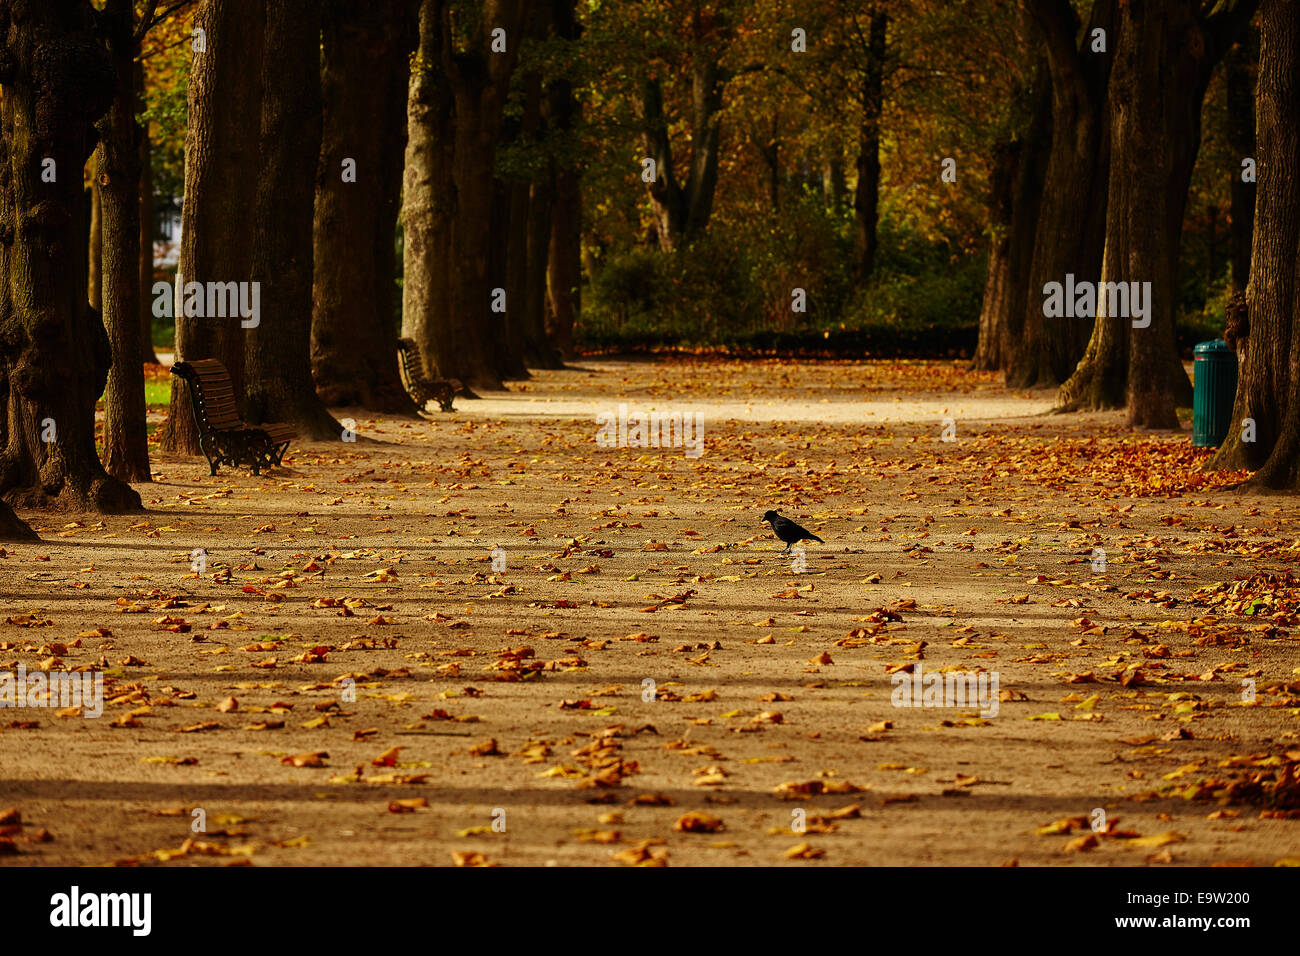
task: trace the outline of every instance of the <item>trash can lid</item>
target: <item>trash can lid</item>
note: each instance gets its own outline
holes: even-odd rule
[[[1232,352],[1232,350],[1222,338],[1198,343],[1193,349],[1194,355],[1202,355],[1220,352]]]

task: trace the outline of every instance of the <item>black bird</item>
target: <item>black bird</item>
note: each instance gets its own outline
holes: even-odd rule
[[[813,540],[823,544],[824,540],[809,532],[798,524],[785,517],[780,515],[774,510],[769,510],[764,515],[762,520],[771,524],[773,531],[779,539],[786,543],[785,551],[789,550],[792,544],[805,540]]]

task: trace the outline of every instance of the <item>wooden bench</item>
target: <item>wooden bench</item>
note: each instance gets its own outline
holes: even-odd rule
[[[190,362],[175,362],[170,371],[188,385],[201,448],[210,465],[210,474],[216,476],[219,463],[237,467],[242,464],[250,465],[254,474],[259,475],[262,468],[280,464],[291,440],[298,437],[292,425],[281,423],[271,423],[255,426],[248,426],[238,417],[232,381],[224,365],[216,359],[200,359]]]
[[[459,381],[444,379],[430,379],[426,372],[417,343],[412,338],[402,338],[397,341],[401,375],[404,386],[414,402],[422,411],[428,401],[437,401],[441,410],[445,412],[454,411],[453,399],[456,394],[463,391],[464,387]]]

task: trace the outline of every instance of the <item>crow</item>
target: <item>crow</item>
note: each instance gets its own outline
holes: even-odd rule
[[[796,523],[785,517],[780,515],[774,510],[769,510],[764,515],[762,520],[771,524],[773,531],[779,539],[786,543],[785,551],[789,551],[791,545],[804,540],[813,540],[823,544],[824,540],[811,533]]]

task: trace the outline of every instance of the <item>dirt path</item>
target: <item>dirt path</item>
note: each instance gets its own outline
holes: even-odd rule
[[[1295,569],[1297,500],[1218,490],[1228,479],[1201,475],[1187,436],[1129,434],[1114,416],[1040,417],[1051,396],[1012,394],[954,364],[698,363],[681,366],[591,360],[425,423],[359,419],[358,431],[391,444],[298,444],[280,474],[258,478],[159,454],[144,517],[32,516],[46,541],[0,557],[0,667],[106,667],[106,704],[99,720],[42,707],[0,711],[0,808],[17,807],[22,826],[0,821],[1,864],[438,864],[484,860],[504,864],[910,864],[1133,865],[1298,862],[1300,835],[1289,768],[1300,759],[1296,582],[1257,580],[1192,599],[1198,587]],[[703,413],[703,450],[598,446],[596,416],[619,407]],[[998,709],[893,707],[890,669],[996,673]],[[774,507],[818,533],[799,572],[760,523]]]

